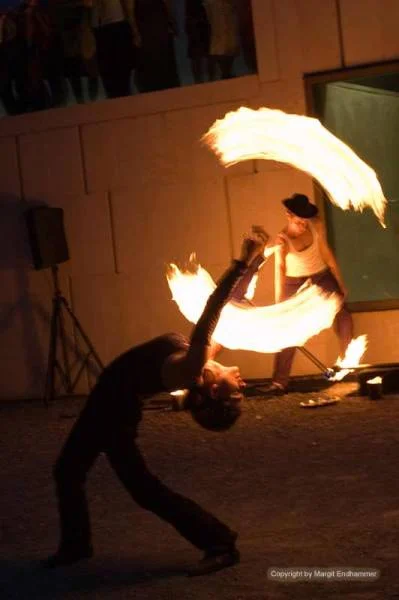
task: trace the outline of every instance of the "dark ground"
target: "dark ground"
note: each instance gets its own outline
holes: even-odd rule
[[[201,430],[186,412],[146,411],[140,432],[140,445],[152,470],[174,489],[192,497],[240,532],[239,544],[242,559],[239,565],[211,575],[192,579],[185,577],[184,570],[201,556],[168,525],[134,505],[101,455],[89,477],[88,486],[96,554],[90,561],[54,571],[40,570],[39,561],[57,548],[58,523],[51,471],[52,465],[82,403],[82,398],[59,399],[47,410],[41,402],[0,404],[0,467],[2,476],[0,503],[0,599],[139,599],[300,600],[304,599],[337,600],[343,598],[351,600],[399,599],[399,485],[398,470],[399,448],[399,395],[387,395],[378,402],[356,395],[357,382],[336,384],[323,392],[295,392],[284,397],[265,400],[248,392],[242,417],[233,430],[219,435]],[[382,570],[380,578],[374,581],[273,581],[268,575],[269,568],[364,567]],[[338,404],[315,409],[302,409],[299,401],[328,394],[341,398]]]

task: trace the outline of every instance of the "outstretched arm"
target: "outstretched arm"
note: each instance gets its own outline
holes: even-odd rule
[[[228,300],[233,300],[237,302],[243,302],[253,278],[256,275],[267,259],[261,251],[251,262],[246,271],[232,291]],[[265,230],[262,226],[252,226],[252,233],[257,236],[262,240],[264,246],[265,248],[270,238],[269,234]]]
[[[187,388],[196,383],[202,372],[202,368],[208,359],[208,354],[212,335],[220,316],[222,310],[236,284],[251,263],[263,250],[263,243],[259,236],[245,239],[242,246],[241,256],[238,260],[234,260],[231,266],[220,279],[216,288],[209,298],[203,312],[192,333],[189,348],[186,353],[172,355],[164,365],[163,374],[163,380],[169,389]]]

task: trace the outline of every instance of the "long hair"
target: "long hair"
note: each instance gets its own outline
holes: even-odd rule
[[[242,395],[238,393],[233,394],[226,398],[212,398],[203,388],[194,388],[189,391],[185,399],[185,406],[190,412],[193,419],[202,427],[208,430],[220,432],[230,429],[241,415],[241,409],[240,404]]]

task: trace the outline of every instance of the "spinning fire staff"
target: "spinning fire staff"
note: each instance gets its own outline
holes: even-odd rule
[[[240,390],[244,385],[237,367],[226,367],[208,358],[211,337],[223,307],[234,287],[252,262],[263,251],[264,243],[259,235],[244,239],[240,259],[235,261],[222,277],[207,303],[189,340],[178,334],[165,334],[131,349],[117,358],[102,372],[65,444],[54,470],[61,524],[61,541],[57,552],[47,560],[46,566],[51,568],[70,564],[93,555],[87,500],[84,487],[87,474],[100,452],[104,452],[119,479],[138,504],[173,525],[180,534],[204,553],[203,559],[189,571],[190,575],[201,575],[230,566],[238,562],[239,554],[235,544],[237,534],[211,514],[192,501],[172,491],[148,470],[136,441],[138,425],[141,419],[143,403],[140,396],[152,395],[162,391],[183,388],[190,390],[186,402],[195,421],[203,427],[215,431],[224,431],[231,427],[240,415]]]

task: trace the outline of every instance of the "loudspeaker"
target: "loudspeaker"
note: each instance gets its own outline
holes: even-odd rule
[[[69,260],[69,252],[64,227],[64,212],[62,208],[39,206],[28,209],[25,213],[25,217],[28,230],[28,235],[34,268],[38,270],[50,267]]]

